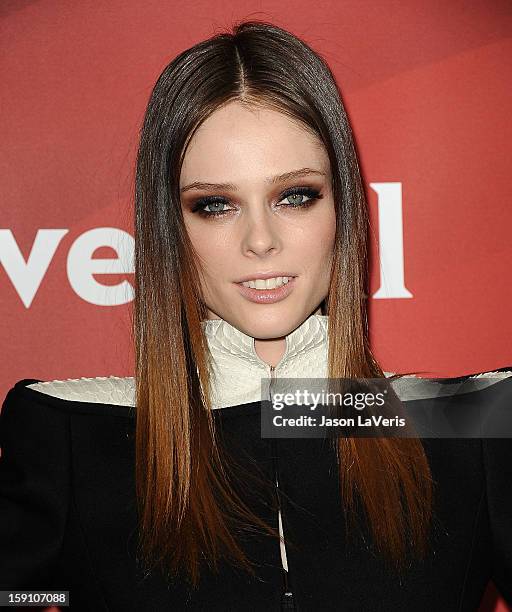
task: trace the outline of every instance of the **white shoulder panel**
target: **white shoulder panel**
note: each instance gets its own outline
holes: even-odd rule
[[[66,400],[119,405],[134,406],[135,390],[135,381],[133,377],[123,377],[110,376],[104,377],[55,380],[28,385],[29,388],[48,395]],[[512,370],[487,372],[469,377],[461,383],[449,384],[408,375],[391,383],[401,400],[420,399],[451,395],[479,390],[512,376]],[[261,400],[260,391],[258,387],[258,396],[251,401]],[[386,376],[393,374],[386,371]]]
[[[66,400],[121,405],[134,406],[135,389],[133,376],[124,378],[113,376],[108,377],[84,378],[75,379],[57,380],[35,383],[27,386],[29,388],[48,395]]]
[[[413,375],[408,375],[391,382],[391,385],[401,401],[406,401],[420,399],[429,399],[439,397],[457,395],[481,390],[512,376],[512,370],[506,370],[504,371],[491,371],[465,377],[455,377],[449,378],[444,382],[426,378],[420,378]],[[457,382],[453,382],[458,379],[462,379]]]

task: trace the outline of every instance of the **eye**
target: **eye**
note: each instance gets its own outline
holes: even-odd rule
[[[191,211],[205,217],[212,217],[224,215],[227,211],[222,209],[227,203],[226,199],[218,196],[209,196],[198,199]],[[208,206],[211,210],[205,210]]]
[[[317,200],[322,198],[322,196],[318,190],[305,186],[303,187],[296,187],[288,190],[281,196],[281,200],[286,199],[290,201],[284,205],[288,207],[304,209],[312,205]],[[306,201],[302,200],[303,197],[308,197]]]
[[[298,209],[302,210],[307,208],[323,197],[318,190],[312,188],[307,186],[301,186],[288,189],[280,195],[279,202],[286,200],[289,201],[279,205],[287,208]],[[196,201],[192,211],[206,218],[210,218],[223,216],[229,212],[232,208],[223,209],[228,205],[226,198],[219,196],[205,196]],[[304,196],[309,199],[303,200]]]

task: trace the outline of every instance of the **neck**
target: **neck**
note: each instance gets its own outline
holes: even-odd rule
[[[269,365],[275,367],[284,355],[286,348],[286,336],[278,338],[266,339],[255,339],[254,346],[257,355],[265,362]],[[320,306],[312,315],[321,315],[321,309]]]
[[[286,347],[286,337],[280,337],[282,338],[265,339],[263,340],[255,339],[254,346],[257,355],[266,363],[271,366],[276,366],[284,354]]]

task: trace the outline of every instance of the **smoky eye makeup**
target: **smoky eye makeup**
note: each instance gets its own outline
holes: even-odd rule
[[[297,186],[287,189],[279,195],[278,206],[293,210],[302,211],[312,206],[324,196],[319,189],[309,186]],[[191,207],[191,212],[205,218],[219,217],[227,215],[233,208],[229,201],[225,196],[212,195],[210,196],[204,196],[194,200]]]

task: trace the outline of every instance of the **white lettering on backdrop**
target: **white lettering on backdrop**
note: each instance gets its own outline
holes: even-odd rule
[[[380,287],[377,292],[372,295],[373,298],[412,298],[413,296],[406,288],[404,282],[403,222],[402,215],[402,184],[398,182],[388,182],[386,183],[370,183],[370,187],[377,193],[378,197],[379,260],[380,276]]]
[[[133,286],[126,280],[114,285],[106,285],[99,282],[93,275],[124,273],[133,273],[134,239],[130,234],[118,228],[100,227],[85,232],[77,237],[69,249],[67,260],[67,274],[71,287],[84,301],[101,306],[111,306],[124,304],[133,300]],[[60,242],[69,229],[39,229],[26,262],[11,231],[6,229],[0,229],[0,261],[24,305],[29,308],[48,269]],[[92,257],[97,249],[105,246],[113,249],[118,257],[101,259]]]

